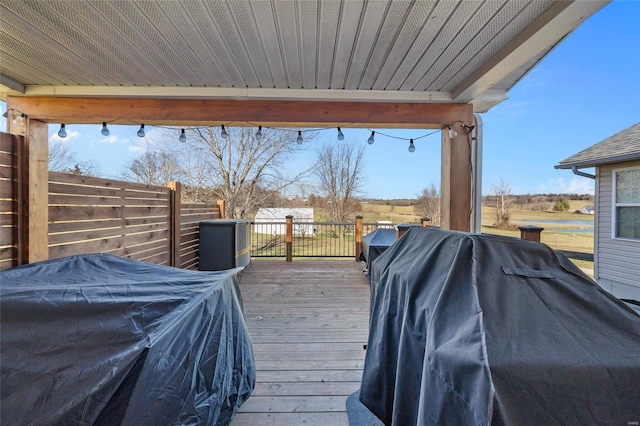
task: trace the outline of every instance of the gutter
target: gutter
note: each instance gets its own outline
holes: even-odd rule
[[[596,176],[588,173],[584,172],[578,170],[577,166],[573,165],[571,169],[573,173],[579,176],[590,178],[595,180]]]

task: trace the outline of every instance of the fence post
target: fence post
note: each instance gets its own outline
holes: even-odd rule
[[[363,216],[359,215],[356,215],[355,226],[355,260],[357,263],[360,259],[360,254],[362,250],[362,244],[363,222]]]
[[[544,229],[544,228],[531,225],[524,226],[519,226],[521,233],[521,239],[527,240],[529,241],[540,242],[541,237],[541,233]]]
[[[291,263],[292,259],[292,251],[293,229],[293,215],[285,215],[286,221],[286,261]]]
[[[170,234],[169,239],[169,265],[175,267],[180,267],[180,240],[181,218],[181,182],[170,181],[166,186],[170,189],[169,198],[169,220],[170,224],[169,229]]]
[[[217,204],[219,209],[220,219],[222,219],[226,218],[226,204],[224,200],[217,200]]]
[[[431,218],[427,217],[423,217],[420,219],[422,227],[426,227],[430,226],[430,224]]]

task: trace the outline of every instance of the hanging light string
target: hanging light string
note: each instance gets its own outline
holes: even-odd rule
[[[367,141],[371,146],[375,141],[375,135],[379,135],[396,140],[410,141],[410,147],[414,147],[413,142],[433,135],[447,129],[449,133],[450,138],[454,139],[459,135],[453,128],[454,124],[460,123],[467,134],[471,133],[475,126],[466,124],[462,121],[456,121],[446,125],[442,129],[438,129],[419,136],[408,138],[381,132],[366,128],[371,134]],[[259,141],[263,136],[263,128],[274,130],[292,131],[292,128],[273,127],[263,126],[249,121],[240,123],[258,128],[255,136]],[[306,128],[304,131],[298,129],[296,143],[301,144],[303,140],[303,132],[315,132],[324,131],[336,128],[332,126],[328,127]],[[184,127],[153,125],[159,129],[175,130],[179,131],[179,141],[183,143],[186,142],[186,135]],[[129,121],[133,124],[137,125],[139,123],[130,120],[119,118],[102,122],[101,133],[105,137],[110,135],[110,131],[106,124],[118,121]],[[27,116],[20,111],[10,108],[2,114],[6,119],[11,111],[19,113],[14,120],[23,120]],[[62,138],[67,137],[66,125],[62,123],[57,135]],[[226,139],[229,135],[227,128],[222,123],[220,132],[220,136]],[[141,138],[146,136],[145,128],[145,124],[141,124],[137,134]],[[345,136],[340,127],[337,127],[337,139],[343,141]],[[229,127],[238,122],[225,123]],[[204,127],[215,127],[213,126],[192,126],[197,128]],[[349,123],[346,125],[354,125],[358,123]]]

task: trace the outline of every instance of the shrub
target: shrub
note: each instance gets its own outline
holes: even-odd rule
[[[568,200],[563,198],[559,200],[554,204],[553,210],[559,212],[564,212],[569,210],[570,208],[570,204]]]

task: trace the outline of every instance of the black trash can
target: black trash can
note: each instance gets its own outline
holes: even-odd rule
[[[200,222],[199,227],[199,271],[215,271],[228,269],[239,267],[248,266],[251,259],[251,225],[249,220],[232,219],[228,220],[213,220]]]

